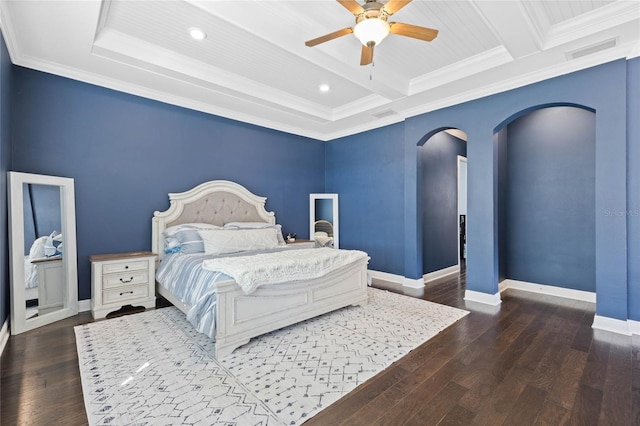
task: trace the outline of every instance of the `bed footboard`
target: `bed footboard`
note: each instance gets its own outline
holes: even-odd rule
[[[216,357],[221,358],[230,354],[234,349],[247,343],[250,338],[350,305],[358,305],[367,303],[367,260],[365,259],[339,269],[323,277],[313,280],[264,286],[251,295],[245,295],[235,282],[221,283],[218,287],[218,294],[216,326]]]

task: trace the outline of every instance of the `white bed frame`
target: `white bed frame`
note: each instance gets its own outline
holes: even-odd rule
[[[321,278],[291,283],[262,286],[251,295],[245,295],[238,284],[232,280],[216,283],[218,297],[216,311],[216,357],[221,358],[228,355],[236,348],[248,342],[253,337],[350,305],[361,305],[367,303],[367,260],[365,259],[339,269]],[[266,198],[255,195],[239,184],[229,181],[217,180],[204,183],[186,192],[169,194],[170,206],[165,212],[155,211],[152,223],[152,250],[161,259],[164,255],[164,243],[163,232],[167,227],[179,224],[196,222],[220,225],[231,222],[265,222],[275,225],[275,214],[265,210]],[[157,292],[185,313],[191,308],[181,302],[160,285],[156,285]]]

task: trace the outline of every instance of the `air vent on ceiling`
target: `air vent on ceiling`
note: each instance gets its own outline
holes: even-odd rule
[[[375,117],[378,118],[382,118],[390,116],[397,114],[396,112],[390,109],[386,110],[384,110],[379,112],[373,113],[371,114]]]
[[[595,44],[566,53],[568,59],[575,59],[598,52],[604,50],[612,48],[617,45],[617,39],[614,38]]]

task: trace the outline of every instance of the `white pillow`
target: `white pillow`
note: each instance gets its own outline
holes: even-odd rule
[[[277,232],[278,241],[280,245],[286,245],[282,233],[281,224],[272,225],[268,223],[264,222],[229,222],[224,225],[224,229],[255,229],[276,228]]]
[[[273,227],[269,228],[255,229],[198,230],[204,244],[204,252],[208,254],[220,254],[233,253],[245,251],[270,249],[278,246],[277,230]]]
[[[229,222],[224,225],[225,229],[257,229],[266,228],[274,226],[266,222]]]
[[[206,223],[186,223],[184,224],[172,226],[165,229],[164,233],[163,233],[165,237],[174,237],[177,232],[184,229],[222,229],[222,226],[215,225]]]
[[[30,249],[29,256],[30,260],[36,259],[40,259],[45,258],[45,252],[44,248],[48,238],[48,236],[42,236],[35,240]]]

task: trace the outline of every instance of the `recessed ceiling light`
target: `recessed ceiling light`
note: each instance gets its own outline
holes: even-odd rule
[[[188,30],[191,37],[196,40],[203,40],[207,36],[205,32],[201,29],[196,27],[193,27]]]
[[[328,84],[322,84],[319,86],[319,90],[322,92],[328,92],[330,89],[330,85]]]

